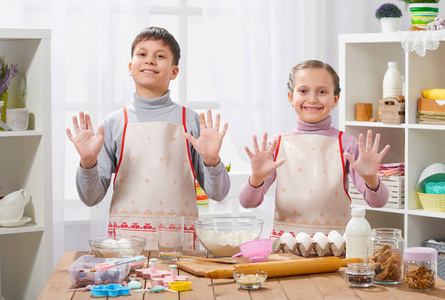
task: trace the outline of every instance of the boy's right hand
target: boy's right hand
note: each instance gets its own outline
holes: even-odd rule
[[[73,136],[69,128],[66,129],[67,136],[73,143],[75,147],[81,158],[80,163],[83,168],[88,169],[94,167],[97,161],[97,157],[103,145],[104,135],[104,131],[101,125],[98,129],[97,137],[94,132],[90,117],[88,114],[84,114],[81,110],[79,113],[79,124],[76,116],[73,116],[73,125],[76,136]]]
[[[256,136],[253,136],[253,147],[254,153],[252,153],[246,145],[245,150],[249,157],[251,162],[252,174],[249,180],[250,185],[254,187],[258,187],[262,185],[266,177],[275,170],[279,167],[285,162],[285,158],[283,158],[279,161],[275,162],[273,157],[278,141],[274,140],[269,150],[266,150],[267,142],[267,133],[264,133],[262,142],[261,149],[259,148]]]

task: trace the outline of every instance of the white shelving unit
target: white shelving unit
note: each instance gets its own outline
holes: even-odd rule
[[[385,157],[383,163],[404,162],[406,170],[405,179],[405,209],[396,209],[382,208],[376,209],[366,206],[367,212],[366,216],[372,227],[393,227],[402,229],[407,247],[422,246],[424,241],[431,238],[445,238],[445,212],[433,212],[424,210],[416,193],[416,188],[419,176],[426,167],[437,162],[445,163],[445,126],[417,124],[416,118],[417,108],[417,99],[422,96],[422,91],[431,88],[445,88],[445,40],[441,41],[438,49],[434,51],[427,51],[426,56],[422,57],[414,52],[405,52],[395,33],[372,33],[339,35],[340,71],[341,91],[339,116],[340,124],[340,129],[350,133],[357,137],[361,133],[365,134],[368,129],[381,134],[381,150],[387,143],[392,147]],[[405,124],[387,124],[355,121],[355,103],[373,103],[373,116],[377,119],[378,100],[382,98],[382,84],[388,61],[397,61],[401,75],[405,75]]]
[[[4,55],[8,63],[18,64],[20,74],[12,80],[8,93],[8,108],[19,107],[19,95],[24,83],[26,88],[25,106],[30,110],[30,123],[27,131],[0,131],[0,197],[22,188],[25,189],[30,200],[25,209],[25,216],[31,217],[31,222],[19,227],[0,227],[0,255],[1,281],[0,294],[7,299],[36,299],[51,273],[53,269],[52,212],[51,113],[50,39],[51,35],[51,30],[25,29],[0,29],[0,55]]]

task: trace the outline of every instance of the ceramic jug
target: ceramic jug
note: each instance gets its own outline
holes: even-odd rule
[[[16,191],[9,194],[2,199],[0,201],[0,207],[5,207],[20,206],[24,207],[27,203],[29,200],[26,196],[26,191],[23,189],[18,190],[20,191]]]

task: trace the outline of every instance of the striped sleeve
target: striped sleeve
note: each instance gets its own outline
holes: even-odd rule
[[[364,181],[355,171],[349,163],[349,161],[345,158],[343,158],[345,162],[346,175],[350,175],[345,177],[345,186],[348,191],[349,186],[349,176],[350,176],[355,187],[363,196],[367,204],[371,207],[375,207],[377,208],[382,207],[386,204],[388,200],[389,194],[388,190],[385,184],[379,179],[379,185],[378,190],[374,191],[368,188]],[[342,144],[344,152],[348,152],[353,156],[356,161],[359,157],[359,146],[358,142],[355,137],[349,134],[345,133],[342,136]]]

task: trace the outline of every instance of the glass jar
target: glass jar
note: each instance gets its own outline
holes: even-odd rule
[[[393,228],[376,228],[372,230],[371,235],[368,241],[368,263],[371,263],[375,272],[374,283],[383,284],[401,284],[404,278],[403,258],[404,240],[401,235],[401,230]]]
[[[437,249],[426,247],[412,247],[406,249],[404,253],[404,260],[405,282],[407,288],[411,290],[422,291],[433,289],[437,279]]]
[[[348,269],[345,272],[345,279],[349,286],[358,287],[368,287],[372,285],[375,274],[373,270],[373,265],[368,263],[351,263],[347,265]]]

